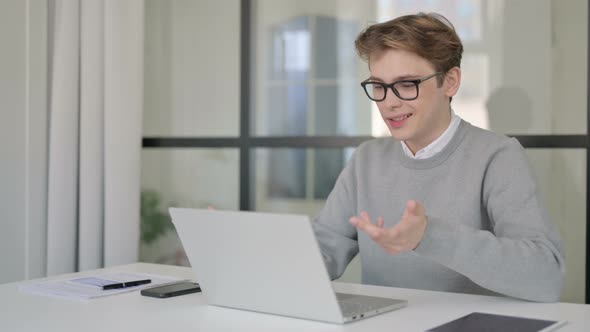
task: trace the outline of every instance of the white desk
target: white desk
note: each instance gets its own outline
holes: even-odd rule
[[[92,300],[86,303],[31,295],[19,291],[16,283],[0,285],[0,331],[79,331],[83,332],[108,331],[174,332],[179,331],[377,331],[423,331],[474,311],[479,311],[554,320],[568,320],[568,324],[559,330],[560,332],[575,331],[590,331],[590,306],[564,303],[540,304],[505,298],[458,294],[350,284],[334,283],[337,291],[408,299],[409,307],[345,325],[336,325],[211,306],[207,306],[201,292],[168,299],[160,299],[145,297],[136,292]],[[188,268],[138,263],[99,271],[129,271],[161,274],[194,280],[193,272]],[[75,274],[80,276],[96,273],[97,270]],[[71,277],[75,275],[64,275],[57,278]]]

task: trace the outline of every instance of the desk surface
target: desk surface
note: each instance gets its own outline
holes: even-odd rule
[[[405,299],[409,301],[408,307],[345,325],[338,325],[223,308],[207,305],[203,295],[199,293],[166,299],[147,298],[135,292],[81,302],[31,295],[18,291],[18,283],[0,284],[0,331],[81,331],[85,332],[106,331],[159,331],[278,331],[423,331],[475,311],[553,320],[565,320],[569,322],[559,332],[576,331],[590,331],[590,305],[562,303],[534,303],[505,298],[350,284],[334,283],[336,291]],[[188,279],[195,279],[190,268],[139,263],[101,270],[99,272],[127,271],[159,274]],[[48,278],[53,279],[93,274],[99,271],[88,271],[80,273]]]

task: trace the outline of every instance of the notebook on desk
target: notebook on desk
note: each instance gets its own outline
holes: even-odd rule
[[[348,294],[336,294],[333,289],[308,217],[297,215],[171,208],[170,212],[173,222],[208,303],[212,305],[335,323],[345,323],[404,307],[408,301],[395,299]]]

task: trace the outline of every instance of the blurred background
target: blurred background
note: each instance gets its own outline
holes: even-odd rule
[[[250,26],[250,56],[248,81],[240,80],[242,12],[239,1],[188,1],[146,1],[146,12],[144,136],[162,138],[195,137],[205,138],[228,137],[241,138],[240,84],[250,84],[249,135],[262,138],[307,137],[310,147],[248,146],[250,169],[247,180],[241,177],[239,147],[144,147],[142,154],[142,196],[156,195],[162,212],[170,205],[200,207],[212,205],[222,209],[240,209],[240,184],[249,180],[248,207],[253,210],[297,213],[313,215],[319,211],[354,147],[318,148],[323,137],[388,136],[388,132],[374,104],[364,94],[358,83],[369,76],[367,65],[355,55],[354,41],[358,33],[370,24],[421,11],[441,13],[453,23],[464,44],[462,87],[451,105],[460,117],[476,126],[511,135],[585,135],[587,131],[587,39],[588,5],[586,1],[519,0],[515,1],[457,0],[381,0],[365,1],[343,0],[253,0],[248,19]],[[564,300],[579,302],[585,301],[586,227],[586,148],[528,148],[527,152],[552,216],[559,227],[566,246],[567,278]],[[187,264],[175,232],[170,228],[154,240],[142,242],[141,260],[177,264]],[[360,282],[360,266],[356,258],[341,280]],[[144,224],[154,218],[142,213]]]
[[[583,0],[258,0],[144,0],[140,5],[143,32],[141,132],[139,221],[133,227],[138,228],[137,254],[140,261],[180,265],[189,265],[166,211],[171,206],[203,208],[210,206],[231,210],[243,209],[315,215],[323,205],[339,173],[358,144],[367,139],[389,135],[373,102],[366,98],[359,83],[369,76],[367,64],[358,59],[353,46],[357,34],[371,24],[418,12],[440,12],[453,23],[464,44],[462,87],[451,105],[459,116],[476,126],[517,137],[525,147],[550,213],[560,230],[566,247],[567,275],[562,301],[586,302],[587,225],[588,3]],[[17,175],[24,168],[9,163],[3,157],[2,189],[4,220],[15,220],[23,216],[9,212],[27,204],[10,200],[16,189],[25,185]],[[15,141],[25,144],[29,137],[12,124],[4,108],[0,125],[4,150]],[[41,20],[21,20],[1,7],[20,6],[20,1],[0,1],[0,17],[29,32],[49,22]],[[12,222],[1,237],[7,251],[37,237],[44,239],[43,226],[40,235],[29,230],[11,232]],[[340,280],[360,283],[360,265],[356,257]],[[32,277],[37,274],[25,269],[23,273],[0,275],[0,282]],[[26,1],[26,10],[33,8],[50,17],[53,8]],[[48,68],[32,66],[16,69],[28,75]],[[15,68],[10,59],[0,62],[0,73]],[[3,80],[2,97],[10,98],[11,83]],[[16,40],[8,29],[0,29],[2,40]],[[14,62],[32,49],[9,53]],[[40,248],[27,246],[22,253]],[[34,39],[21,39],[34,46]],[[34,81],[43,84],[46,76]]]

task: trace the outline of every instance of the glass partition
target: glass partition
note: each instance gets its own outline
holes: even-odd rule
[[[463,41],[465,50],[462,65],[462,84],[458,94],[453,100],[452,107],[461,117],[475,125],[506,134],[586,134],[587,48],[588,3],[584,1],[526,0],[517,1],[495,0],[432,0],[426,1],[380,0],[361,1],[347,0],[320,1],[256,0],[254,7],[254,60],[253,68],[255,99],[252,116],[252,132],[258,136],[388,135],[374,104],[365,97],[359,83],[368,76],[367,64],[356,58],[354,41],[359,32],[374,22],[381,22],[406,14],[421,12],[439,12],[451,20]]]
[[[164,264],[179,265],[188,265],[188,261],[170,219],[168,211],[168,207],[205,208],[212,206],[218,209],[237,210],[239,199],[239,154],[237,149],[192,149],[145,149],[142,153],[141,194],[141,228],[140,261]]]
[[[177,0],[171,1],[147,0],[145,6],[144,109],[143,124],[144,136],[163,137],[239,136],[240,60],[240,1],[209,1]]]

